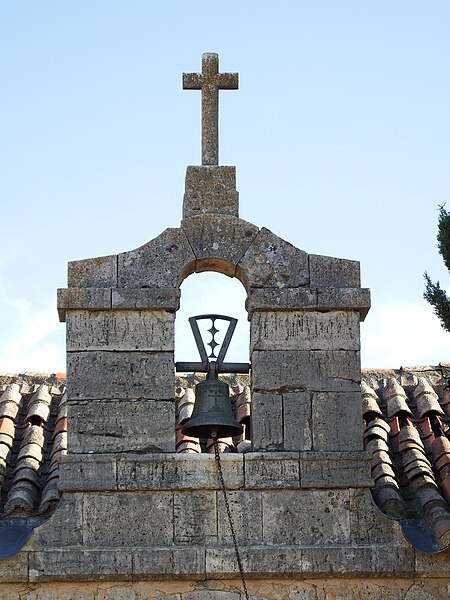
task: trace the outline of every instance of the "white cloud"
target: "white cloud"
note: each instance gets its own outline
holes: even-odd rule
[[[370,368],[398,368],[402,366],[436,365],[442,362],[450,362],[450,333],[444,331],[429,305],[424,303],[417,303],[379,305],[371,308],[365,322],[361,324],[362,366]]]
[[[65,329],[63,325],[58,322],[54,298],[50,299],[43,305],[36,305],[23,298],[0,298],[0,324],[3,334],[0,341],[0,372],[15,372],[36,371],[52,373],[65,371],[65,344],[64,339]]]

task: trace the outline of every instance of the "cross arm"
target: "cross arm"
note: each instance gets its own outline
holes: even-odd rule
[[[218,89],[238,89],[238,73],[224,73],[220,74],[217,74],[217,85]]]
[[[184,73],[182,82],[183,86],[183,89],[202,90],[202,75],[199,73]]]

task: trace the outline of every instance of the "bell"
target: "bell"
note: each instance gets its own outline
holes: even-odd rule
[[[193,412],[191,418],[182,426],[182,433],[191,437],[219,439],[220,438],[236,436],[242,434],[242,428],[238,423],[233,413],[229,397],[228,385],[218,379],[215,369],[215,363],[210,363],[210,368],[206,379],[198,384],[197,383],[195,393],[196,397]]]

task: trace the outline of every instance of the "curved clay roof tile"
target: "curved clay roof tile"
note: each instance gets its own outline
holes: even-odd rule
[[[361,381],[361,388],[363,408],[363,417],[368,413],[373,412],[382,416],[382,412],[378,404],[379,399],[375,391],[364,381]]]
[[[407,403],[407,396],[404,389],[397,381],[394,377],[390,377],[387,382],[386,386],[383,390],[383,398],[386,402],[387,406],[387,416],[390,418],[397,415],[401,412],[405,412],[412,416],[412,412]]]
[[[431,386],[422,376],[413,392],[413,395],[415,399],[419,418],[423,418],[428,412],[434,412],[443,415],[444,413],[439,403],[437,394],[436,393]]]

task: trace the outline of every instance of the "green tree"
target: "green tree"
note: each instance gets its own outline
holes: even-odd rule
[[[436,316],[440,319],[442,327],[446,330],[450,332],[450,298],[440,286],[439,281],[435,283],[432,282],[427,272],[424,273],[425,287],[424,298],[432,305]],[[438,232],[437,236],[439,253],[440,253],[446,266],[450,274],[450,212],[446,211],[442,204],[439,208]]]

